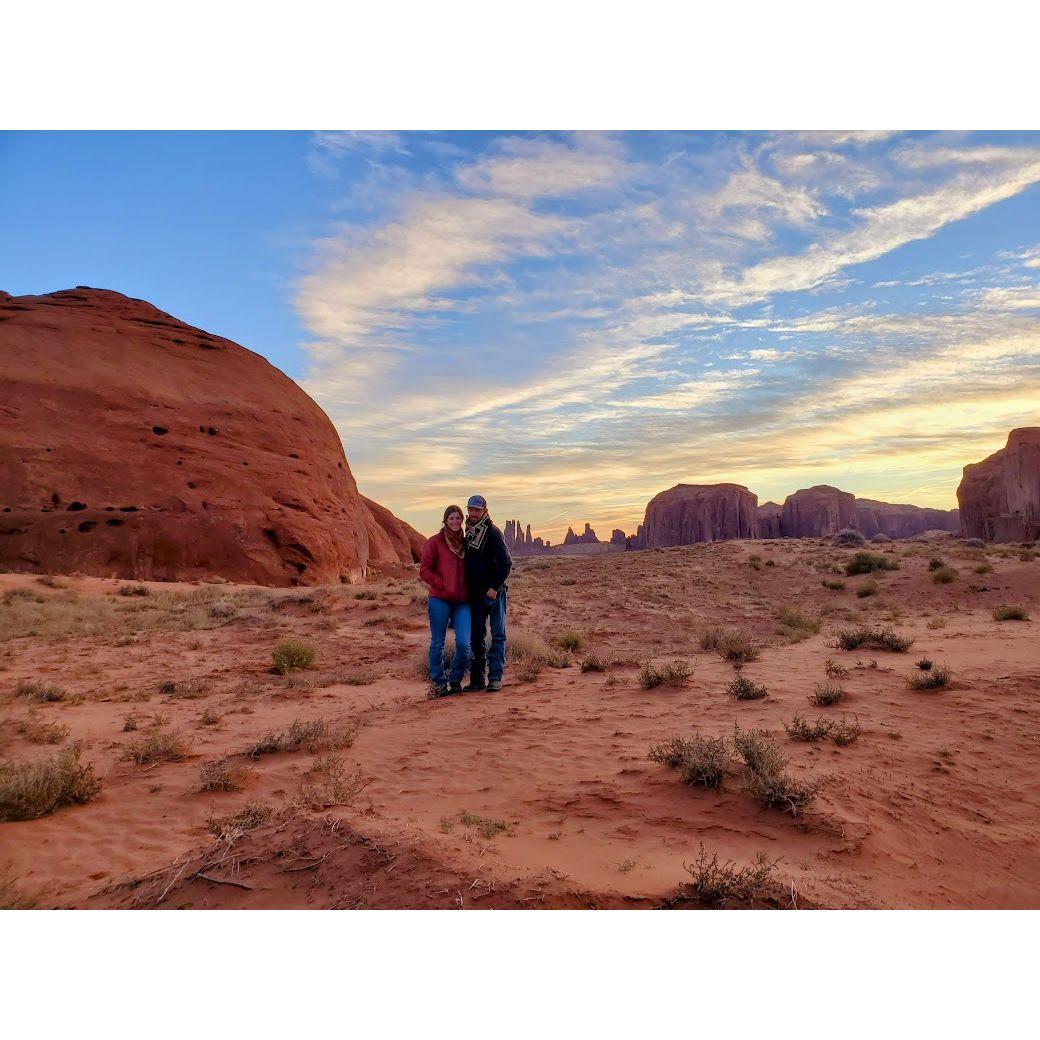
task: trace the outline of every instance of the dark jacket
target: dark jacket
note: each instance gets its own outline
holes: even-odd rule
[[[464,603],[468,600],[464,559],[451,551],[443,530],[428,539],[422,551],[420,563],[420,578],[429,588],[431,596],[453,603]]]
[[[501,530],[486,517],[481,523],[467,530],[466,537],[465,564],[466,581],[471,601],[480,601],[486,596],[488,589],[499,590],[506,583],[512,564]]]

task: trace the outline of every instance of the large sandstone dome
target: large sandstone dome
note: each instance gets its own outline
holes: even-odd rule
[[[665,547],[717,540],[757,537],[757,496],[741,485],[729,483],[706,485],[679,484],[655,496],[647,505],[641,536],[641,543],[651,547]]]
[[[361,580],[370,561],[412,563],[421,548],[422,536],[381,507],[360,497],[337,433],[327,416],[301,388],[262,357],[230,341],[186,325],[149,304],[111,291],[81,288],[40,296],[0,297],[0,566],[14,571],[69,572],[149,580],[191,579],[214,576],[267,585],[314,584]]]

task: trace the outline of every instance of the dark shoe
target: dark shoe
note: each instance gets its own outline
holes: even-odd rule
[[[485,684],[482,682],[471,682],[470,684],[463,688],[463,692],[479,692],[485,690]]]
[[[427,696],[431,699],[439,698],[450,695],[451,691],[447,684],[439,686],[431,684]]]
[[[487,685],[487,692],[499,692],[502,688],[502,680],[491,680]]]
[[[463,692],[463,688],[460,682],[452,682],[450,685],[450,694],[457,694]]]

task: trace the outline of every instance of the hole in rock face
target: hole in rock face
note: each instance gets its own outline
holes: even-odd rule
[[[60,497],[57,492],[53,492],[51,498],[51,502],[55,507],[60,505],[61,501]]]
[[[108,526],[116,527],[122,526],[124,522],[123,520],[116,518],[112,518],[105,521]]]
[[[85,521],[78,525],[78,531],[85,533],[89,532],[98,525],[96,521]]]
[[[67,511],[81,511],[87,509],[87,505],[77,501],[68,504]]]
[[[196,487],[196,483],[192,481],[188,481],[186,486],[190,489],[195,489]]]
[[[138,511],[138,506],[132,505],[128,506],[119,507],[119,510],[123,512],[134,512]]]
[[[152,432],[157,435],[162,436],[168,434],[168,429],[164,427],[160,426],[152,426]]]
[[[300,458],[299,454],[293,452],[289,452],[289,457],[293,459],[298,459]]]

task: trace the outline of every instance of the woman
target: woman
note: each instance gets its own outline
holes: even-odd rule
[[[444,696],[461,692],[461,680],[468,667],[471,653],[471,621],[465,576],[464,555],[463,514],[460,507],[452,504],[444,511],[441,530],[426,542],[420,560],[420,578],[429,588],[428,611],[431,633],[429,652],[429,671],[433,696]],[[449,622],[455,631],[455,652],[449,675],[446,680],[443,656],[446,633]]]

